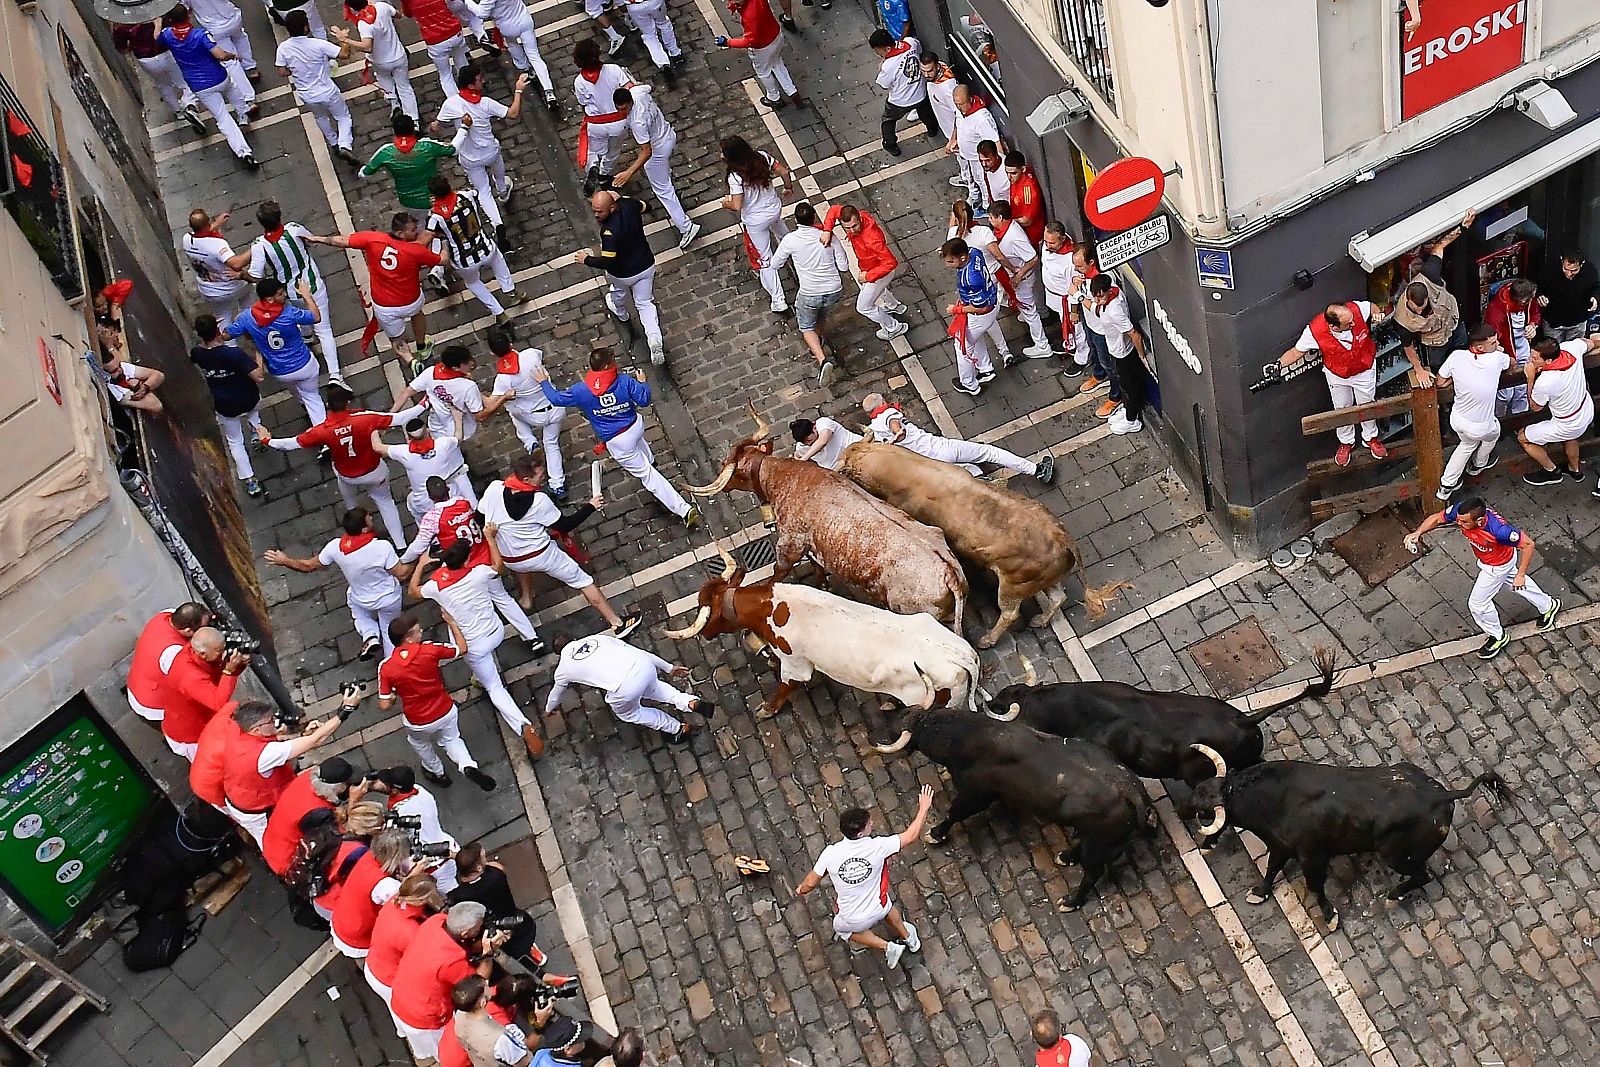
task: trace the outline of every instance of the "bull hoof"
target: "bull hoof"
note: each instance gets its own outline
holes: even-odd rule
[[[941,833],[933,829],[930,829],[924,832],[923,839],[928,845],[935,846],[941,846],[948,842],[948,833]]]
[[[976,647],[980,649],[988,649],[993,647],[998,641],[998,636],[985,635],[976,642]]]
[[[755,712],[754,717],[756,721],[763,721],[772,718],[777,714],[779,709],[773,707],[767,703],[760,704]]]
[[[1256,889],[1252,889],[1247,894],[1246,898],[1247,902],[1253,905],[1259,905],[1267,902],[1269,896],[1261,893]]]
[[[1329,933],[1336,932],[1339,928],[1340,922],[1338,914],[1339,913],[1335,912],[1327,918],[1326,926]]]
[[[1054,862],[1059,866],[1069,866],[1073,864],[1075,854],[1073,849],[1066,849],[1056,853],[1054,857]]]

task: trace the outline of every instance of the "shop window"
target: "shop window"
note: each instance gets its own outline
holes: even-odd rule
[[[1104,0],[1052,0],[1055,6],[1057,38],[1094,90],[1110,105],[1115,106],[1115,89],[1112,72],[1112,61],[1104,11]]]
[[[83,289],[73,237],[70,206],[66,201],[64,172],[39,128],[5,80],[0,77],[0,108],[4,113],[0,128],[0,198],[62,293],[69,301],[82,297]]]
[[[952,0],[949,6],[952,29],[950,36],[952,54],[961,60],[959,73],[997,112],[1004,112],[1004,93],[1002,79],[1002,70],[993,32],[980,13],[965,0]]]

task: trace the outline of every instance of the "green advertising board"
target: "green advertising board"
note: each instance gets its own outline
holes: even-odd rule
[[[121,742],[80,695],[0,756],[0,884],[19,905],[54,934],[74,924],[96,901],[106,875],[132,837],[137,834],[154,801],[156,791]]]

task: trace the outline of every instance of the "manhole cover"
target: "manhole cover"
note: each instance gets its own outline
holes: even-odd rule
[[[1392,507],[1362,517],[1349,531],[1333,539],[1333,548],[1361,577],[1369,588],[1378,586],[1409,566],[1418,558],[1404,547],[1404,538],[1414,527]],[[1423,551],[1428,551],[1424,541]]]
[[[749,543],[731,552],[747,571],[754,571],[774,563],[776,554],[775,543],[770,539],[765,538]],[[700,562],[702,566],[709,574],[720,576],[725,565],[719,554]]]
[[[1191,646],[1186,650],[1204,675],[1217,697],[1227,699],[1248,691],[1284,670],[1286,666],[1253,615],[1233,626]]]

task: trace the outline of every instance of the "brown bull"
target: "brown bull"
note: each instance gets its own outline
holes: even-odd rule
[[[958,630],[968,588],[960,564],[938,530],[909,518],[839,475],[808,462],[772,456],[771,427],[749,407],[759,432],[734,445],[718,477],[710,485],[688,488],[697,496],[709,496],[732,488],[751,492],[775,510],[777,530],[775,577],[781,580],[807,555],[813,556],[826,571],[863,591],[872,602],[900,614],[926,613]]]
[[[1107,603],[1129,584],[1115,581],[1096,588],[1087,584],[1082,558],[1073,538],[1043,504],[973,477],[959,466],[934,460],[895,445],[861,441],[844,450],[839,469],[844,476],[915,519],[942,530],[957,555],[994,574],[999,583],[1000,619],[977,644],[988,649],[1018,621],[1023,601],[1037,594],[1046,609],[1031,624],[1037,628],[1047,625],[1065,601],[1064,577],[1075,572],[1084,582],[1086,608],[1090,619],[1102,616]]]

